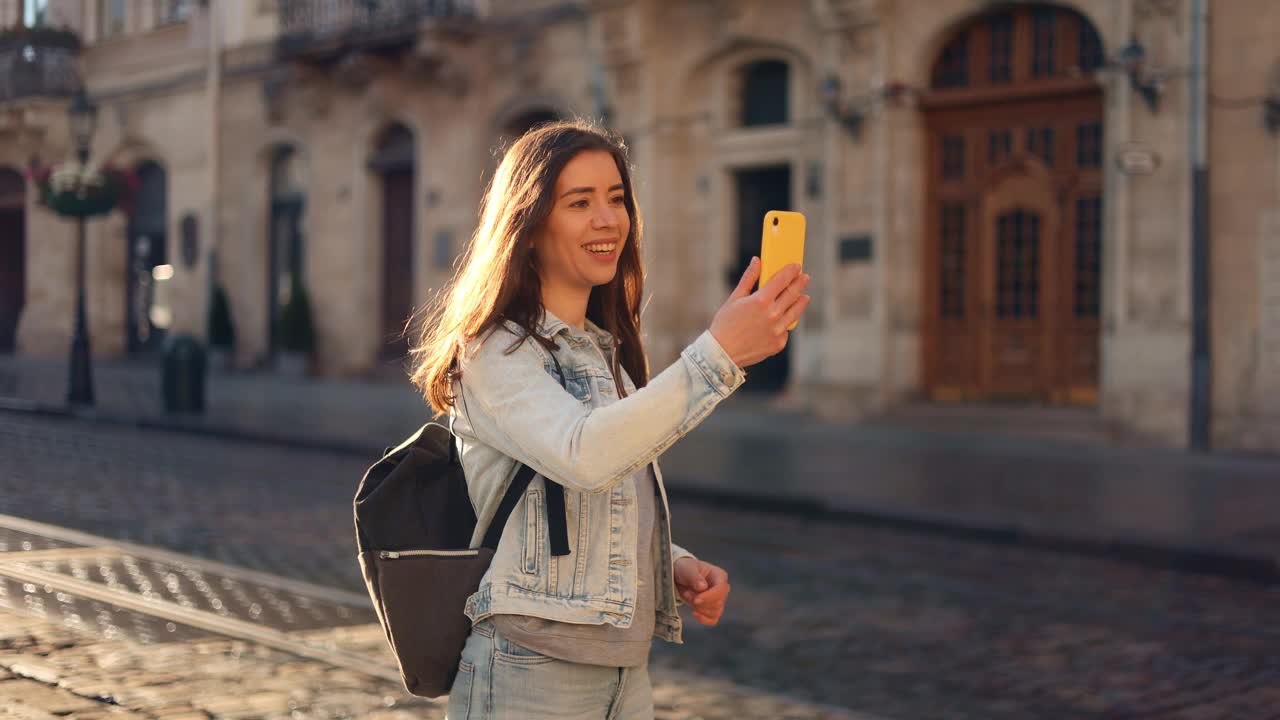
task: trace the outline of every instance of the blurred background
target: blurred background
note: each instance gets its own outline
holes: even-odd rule
[[[504,144],[543,121],[588,117],[626,138],[644,220],[646,350],[656,373],[705,329],[759,245],[762,215],[773,208],[804,212],[813,303],[784,353],[750,370],[748,384],[663,458],[678,528],[687,513],[693,552],[730,567],[741,614],[715,630],[691,629],[688,646],[658,650],[666,717],[763,716],[756,693],[788,698],[768,716],[993,717],[1263,717],[1280,703],[1280,305],[1280,2],[1251,0],[0,0],[0,442],[0,512],[359,594],[348,506],[363,467],[431,417],[405,378],[405,320],[446,283],[476,224],[477,206]],[[695,692],[680,683],[706,675],[729,684]],[[0,608],[31,609],[16,591]]]

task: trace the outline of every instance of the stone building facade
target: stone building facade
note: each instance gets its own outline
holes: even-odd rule
[[[273,323],[297,275],[312,297],[321,374],[350,375],[397,367],[403,319],[445,282],[475,223],[477,205],[500,143],[541,120],[573,116],[602,118],[628,139],[644,218],[649,296],[645,320],[651,364],[661,369],[708,323],[759,240],[763,210],[787,207],[805,213],[814,303],[784,357],[753,373],[755,388],[828,411],[872,414],[917,401],[1095,406],[1101,422],[1151,442],[1187,446],[1199,387],[1213,447],[1280,450],[1280,59],[1267,40],[1280,35],[1280,6],[1268,0],[1073,0],[1053,3],[982,0],[480,0],[155,2],[50,0],[49,17],[77,27],[87,42],[81,61],[89,88],[102,109],[93,155],[138,168],[149,190],[135,213],[92,223],[89,258],[93,351],[107,356],[149,351],[165,331],[203,334],[211,284],[226,288],[237,330],[236,362],[243,367],[269,365],[278,341]],[[63,353],[71,323],[71,229],[35,207],[29,192],[25,204],[25,300],[15,334],[18,353]],[[0,129],[0,167],[69,154],[57,103],[27,101]],[[1193,373],[1197,327],[1205,332],[1200,375]]]

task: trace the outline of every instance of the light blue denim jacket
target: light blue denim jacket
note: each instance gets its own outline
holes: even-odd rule
[[[472,546],[479,546],[520,461],[538,472],[510,516],[491,566],[464,610],[474,623],[496,614],[518,614],[571,623],[631,626],[637,598],[637,552],[638,518],[635,483],[622,482],[652,462],[661,499],[657,519],[660,539],[653,558],[665,582],[658,586],[655,636],[671,642],[682,642],[673,573],[675,559],[691,554],[672,543],[667,500],[656,458],[706,417],[719,402],[743,383],[745,376],[708,330],[685,349],[679,359],[638,391],[624,372],[625,399],[618,399],[611,372],[615,340],[588,320],[585,334],[547,312],[540,326],[541,335],[554,339],[567,387],[561,387],[551,355],[536,340],[526,339],[511,355],[505,352],[520,336],[515,324],[506,324],[466,348],[453,427],[477,520]],[[563,485],[571,554],[552,557],[546,519],[544,477]]]

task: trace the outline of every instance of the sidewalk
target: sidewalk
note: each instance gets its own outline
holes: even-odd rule
[[[673,495],[816,515],[1115,556],[1160,565],[1270,581],[1280,580],[1280,458],[1202,455],[1172,451],[1116,447],[1091,442],[993,434],[982,429],[941,431],[906,422],[831,422],[804,413],[784,412],[758,396],[735,395],[663,456],[664,472]],[[152,428],[191,431],[217,436],[344,450],[372,459],[430,419],[424,402],[407,383],[291,380],[268,374],[211,374],[206,414],[189,418],[162,413],[158,367],[115,363],[95,365],[97,407],[69,412],[64,406],[66,375],[64,363],[0,356],[0,409],[45,413]]]

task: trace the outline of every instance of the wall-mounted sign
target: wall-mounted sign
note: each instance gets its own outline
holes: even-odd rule
[[[1160,158],[1158,154],[1144,144],[1133,142],[1123,144],[1116,150],[1116,163],[1119,170],[1128,175],[1148,175],[1154,172],[1160,165]]]
[[[862,262],[870,261],[872,257],[872,236],[868,234],[860,234],[841,238],[839,242],[839,259],[841,263]]]

